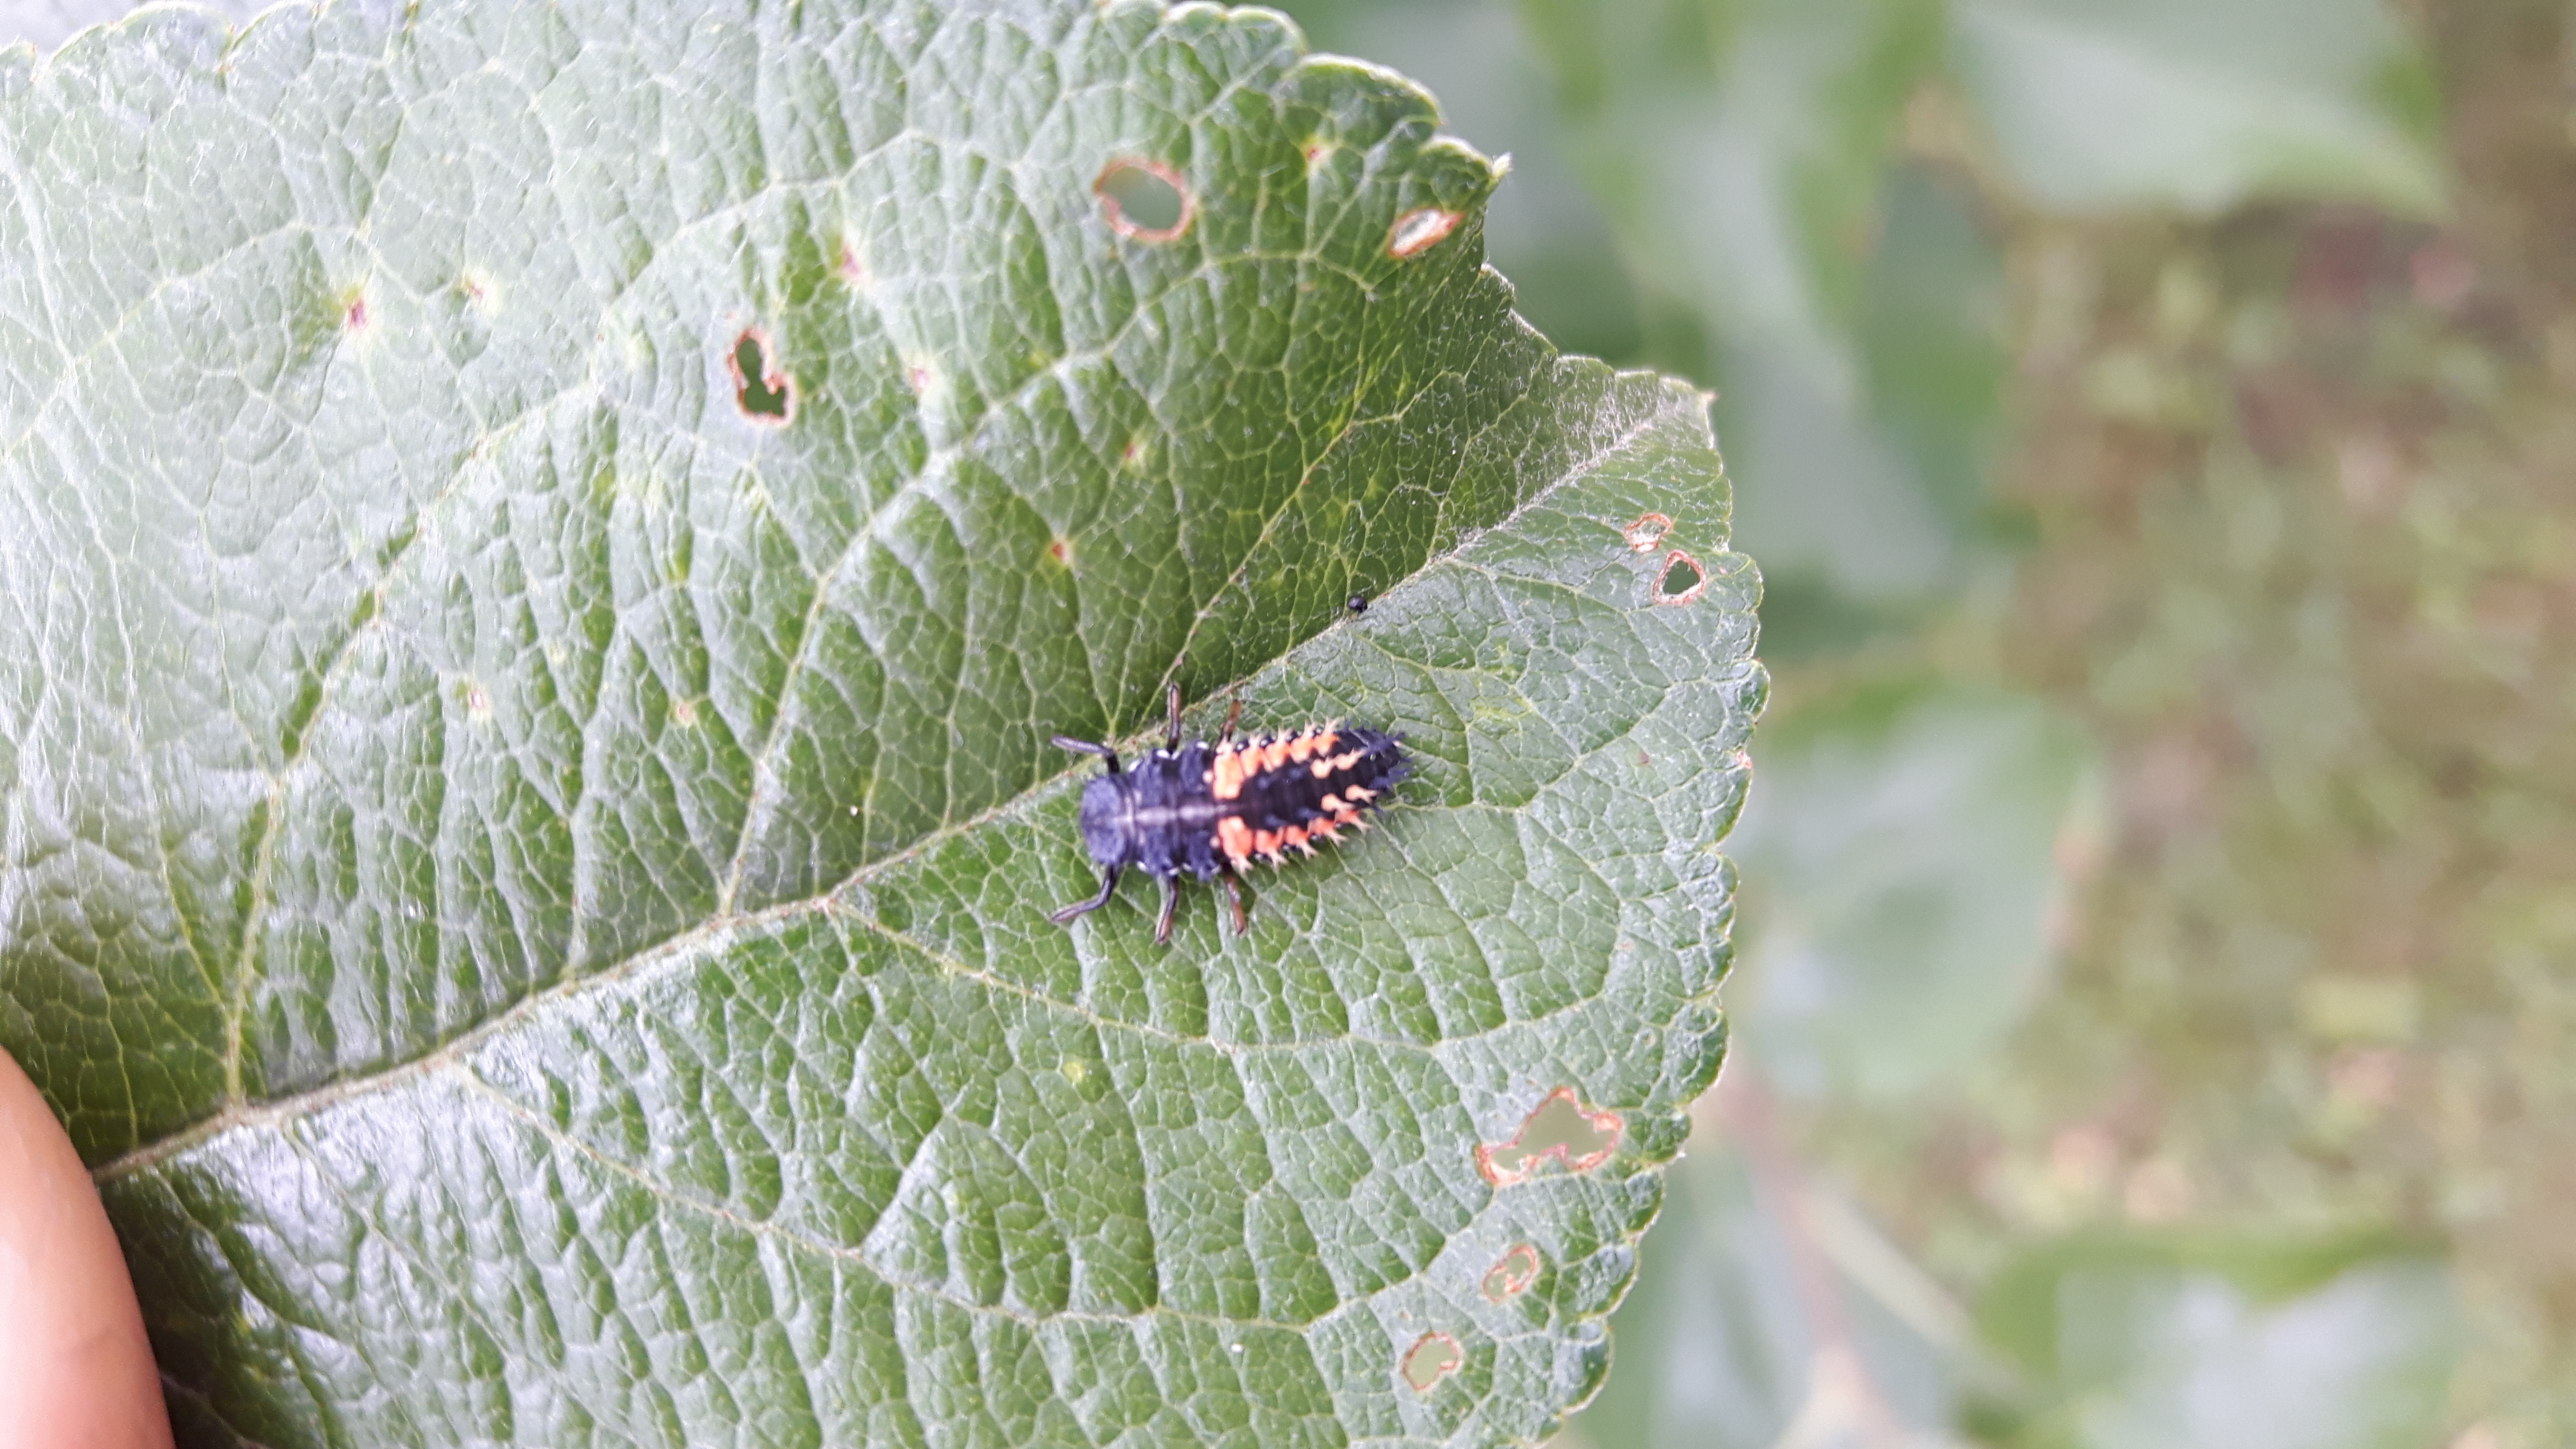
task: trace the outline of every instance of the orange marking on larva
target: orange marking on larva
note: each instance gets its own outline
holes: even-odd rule
[[[1264,772],[1282,769],[1287,762],[1289,745],[1283,740],[1271,742],[1263,752],[1263,768]]]
[[[1345,786],[1343,793],[1352,800],[1364,802],[1374,799],[1377,792],[1366,787],[1355,785]]]
[[[1307,845],[1309,830],[1301,825],[1284,828],[1280,833],[1279,837],[1282,847],[1303,847]]]
[[[1282,834],[1274,830],[1264,830],[1253,833],[1252,840],[1254,852],[1271,858],[1272,863],[1276,863]]]
[[[1337,817],[1341,815],[1345,809],[1344,804],[1338,796],[1328,793],[1319,802],[1320,807],[1328,813]]]
[[[1229,855],[1238,868],[1244,864],[1253,851],[1252,832],[1240,816],[1228,816],[1219,822],[1217,829],[1217,846]]]
[[[1310,735],[1302,731],[1287,742],[1289,758],[1293,761],[1304,762],[1312,752],[1313,741]]]
[[[1335,773],[1348,770],[1365,758],[1365,751],[1353,751],[1334,757],[1318,759],[1311,768],[1315,778],[1324,779]]]
[[[1208,781],[1213,799],[1231,800],[1239,795],[1245,777],[1241,760],[1237,752],[1230,748],[1218,753],[1213,762]]]

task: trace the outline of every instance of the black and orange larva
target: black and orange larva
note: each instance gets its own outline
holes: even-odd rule
[[[1385,796],[1411,769],[1398,736],[1329,721],[1283,735],[1233,739],[1241,704],[1237,700],[1217,741],[1182,744],[1179,690],[1170,689],[1168,745],[1150,752],[1127,771],[1110,745],[1056,736],[1056,746],[1102,758],[1109,768],[1085,787],[1079,823],[1086,848],[1103,873],[1099,894],[1051,914],[1058,925],[1108,904],[1123,869],[1136,865],[1162,882],[1164,894],[1154,940],[1168,942],[1178,901],[1177,878],[1185,868],[1204,881],[1224,874],[1237,935],[1249,929],[1238,877],[1257,858],[1276,867],[1291,849],[1314,855],[1314,838],[1338,841],[1344,828],[1367,829],[1364,812],[1382,806]]]

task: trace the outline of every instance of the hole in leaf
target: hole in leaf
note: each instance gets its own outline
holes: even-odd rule
[[[1463,1353],[1456,1340],[1447,1334],[1436,1331],[1424,1334],[1404,1355],[1401,1362],[1401,1372],[1407,1384],[1417,1392],[1428,1392],[1442,1379],[1459,1368],[1463,1362]]]
[[[1507,1144],[1479,1144],[1475,1153],[1479,1171],[1493,1186],[1507,1186],[1531,1176],[1547,1160],[1554,1157],[1568,1172],[1581,1173],[1600,1166],[1615,1151],[1623,1131],[1623,1119],[1615,1110],[1585,1111],[1579,1104],[1574,1090],[1568,1086],[1551,1093],[1525,1120],[1521,1131]]]
[[[1526,1290],[1535,1279],[1541,1264],[1535,1246],[1524,1243],[1513,1247],[1489,1269],[1482,1281],[1482,1294],[1491,1302],[1500,1303]]]
[[[1390,230],[1388,248],[1390,254],[1399,259],[1408,259],[1428,250],[1449,235],[1463,218],[1463,213],[1437,208],[1424,208],[1406,214],[1398,219]]]
[[[1698,561],[1677,548],[1667,555],[1658,589],[1657,603],[1665,605],[1684,605],[1694,602],[1704,594],[1707,582],[1705,573]]]
[[[1174,240],[1186,230],[1193,212],[1192,199],[1177,172],[1162,163],[1136,158],[1124,158],[1111,162],[1094,183],[1109,224],[1117,234],[1153,243]]]
[[[1623,530],[1623,536],[1629,548],[1641,554],[1653,551],[1673,525],[1670,518],[1659,513],[1649,512]]]
[[[794,399],[792,383],[771,359],[767,337],[757,328],[744,330],[728,360],[736,384],[738,404],[746,416],[782,425],[792,417]]]

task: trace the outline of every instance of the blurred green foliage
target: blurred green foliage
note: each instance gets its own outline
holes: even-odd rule
[[[1706,381],[1737,490],[1739,540],[1766,568],[1765,648],[1779,681],[1737,854],[1745,877],[1736,1049],[1618,1325],[1618,1369],[1567,1438],[1596,1446],[1882,1444],[2541,1447],[2576,1435],[2576,1253],[2555,1219],[2576,1193],[2576,843],[2576,518],[2560,480],[2576,467],[2576,186],[2558,4],[2516,0],[1309,0],[1288,5],[1317,40],[1423,78],[1458,132],[1516,157],[1488,236],[1530,319],[1565,346]]]
[[[2026,695],[1923,678],[1870,679],[1807,705],[1763,740],[1762,788],[1729,844],[1751,885],[1743,904],[1755,950],[1728,993],[1739,1053],[1791,1096],[1896,1101],[1960,1076],[1994,1051],[2043,988],[2053,954],[2046,928],[2062,911],[2061,853],[2081,850],[2091,823],[2081,800],[2091,766],[2087,740],[2067,721]]]
[[[1992,1440],[2033,1449],[2152,1449],[2164,1445],[2255,1449],[2398,1449],[2435,1442],[2444,1417],[2454,1338],[2451,1284],[2439,1258],[2386,1233],[2324,1238],[2094,1233],[2050,1246],[2021,1258],[1988,1291],[1979,1320],[1990,1342],[2042,1393],[1971,1407],[1967,1419]]]

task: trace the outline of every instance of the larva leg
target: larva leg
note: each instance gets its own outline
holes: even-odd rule
[[[1248,909],[1240,881],[1234,876],[1230,874],[1223,877],[1224,887],[1231,907],[1235,933],[1238,937],[1247,934],[1249,929]]]
[[[1051,914],[1050,920],[1059,925],[1067,924],[1076,917],[1101,908],[1111,899],[1122,869],[1114,866],[1105,870],[1099,892],[1096,896],[1085,901],[1062,907]]]

